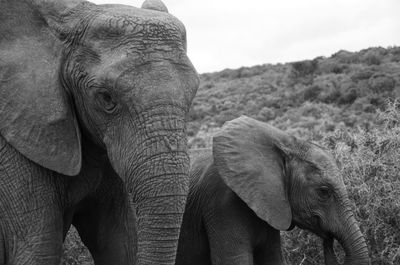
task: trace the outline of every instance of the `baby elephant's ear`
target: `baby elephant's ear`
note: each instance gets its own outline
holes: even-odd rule
[[[276,229],[281,230],[286,230],[290,227],[292,219],[291,211],[286,192],[284,170],[284,156],[280,146],[290,141],[290,137],[281,131],[265,123],[260,122],[245,116],[241,117],[226,123],[221,130],[213,139],[213,150],[214,162],[220,175],[227,185],[256,213],[258,217],[267,222]]]
[[[55,11],[47,12],[47,7],[57,7],[64,11],[69,7],[64,7],[61,0],[26,1],[18,0],[0,0],[0,133],[2,137],[22,154],[31,160],[44,167],[66,175],[78,175],[81,165],[81,149],[77,122],[65,91],[62,86],[60,78],[60,68],[62,57],[63,44],[57,37],[56,31],[50,27],[47,18],[44,14],[56,15]]]

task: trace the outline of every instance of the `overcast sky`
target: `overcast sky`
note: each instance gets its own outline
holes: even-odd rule
[[[181,20],[186,26],[188,38],[188,54],[199,73],[217,71],[227,68],[238,68],[242,66],[251,66],[259,64],[285,62],[307,59],[312,59],[318,56],[329,56],[341,49],[356,51],[373,46],[400,46],[400,0],[245,0],[163,0],[170,12]],[[88,0],[98,4],[107,3],[120,3],[140,7],[143,1],[133,0]]]

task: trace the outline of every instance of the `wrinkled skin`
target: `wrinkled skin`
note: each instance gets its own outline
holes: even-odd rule
[[[329,265],[338,264],[332,246],[333,240],[337,239],[343,247],[346,253],[345,264],[369,264],[368,249],[352,212],[344,183],[334,160],[322,147],[300,140],[264,123],[243,116],[226,124],[213,139],[213,149],[192,150],[191,154],[190,189],[179,242],[177,258],[177,265],[192,264],[196,265],[217,264],[235,265],[244,264],[270,265],[285,264],[281,251],[280,230],[287,230],[296,226],[313,232],[324,239],[325,264]]]
[[[96,264],[174,264],[179,234],[188,191],[189,158],[187,154],[186,115],[198,86],[198,76],[186,55],[186,39],[184,26],[177,19],[167,13],[165,5],[157,0],[146,1],[141,8],[119,5],[95,5],[89,2],[77,0],[0,0],[0,247],[0,264],[58,264],[62,250],[62,243],[71,224],[75,225],[83,241],[88,247]]]

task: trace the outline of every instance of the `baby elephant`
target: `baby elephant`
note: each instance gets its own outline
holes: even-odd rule
[[[333,265],[338,263],[332,247],[333,240],[337,239],[344,248],[346,255],[344,264],[370,264],[366,242],[353,215],[344,183],[333,157],[321,147],[310,142],[303,141],[265,123],[243,116],[225,124],[218,134],[213,137],[213,149],[193,150],[191,157],[191,177],[190,190],[180,235],[177,258],[177,265],[215,265],[219,264],[230,265],[275,265],[284,263],[281,253],[280,230],[288,230],[295,226],[312,231],[324,240],[325,264]]]

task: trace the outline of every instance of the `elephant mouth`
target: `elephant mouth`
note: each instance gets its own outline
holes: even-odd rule
[[[295,222],[292,221],[289,227],[286,231],[292,231],[296,226]]]
[[[297,227],[303,230],[306,230],[311,232],[318,236],[324,240],[331,238],[334,239],[334,236],[330,233],[325,230],[327,229],[323,229],[323,225],[321,219],[318,217],[313,217],[310,222],[306,223],[302,222],[295,222],[294,220],[288,230],[289,231],[295,227]]]
[[[324,251],[325,263],[327,265],[340,265],[340,263],[339,263],[335,252],[333,247],[334,241],[334,240],[333,236],[329,236],[327,234],[323,241],[323,247]]]

